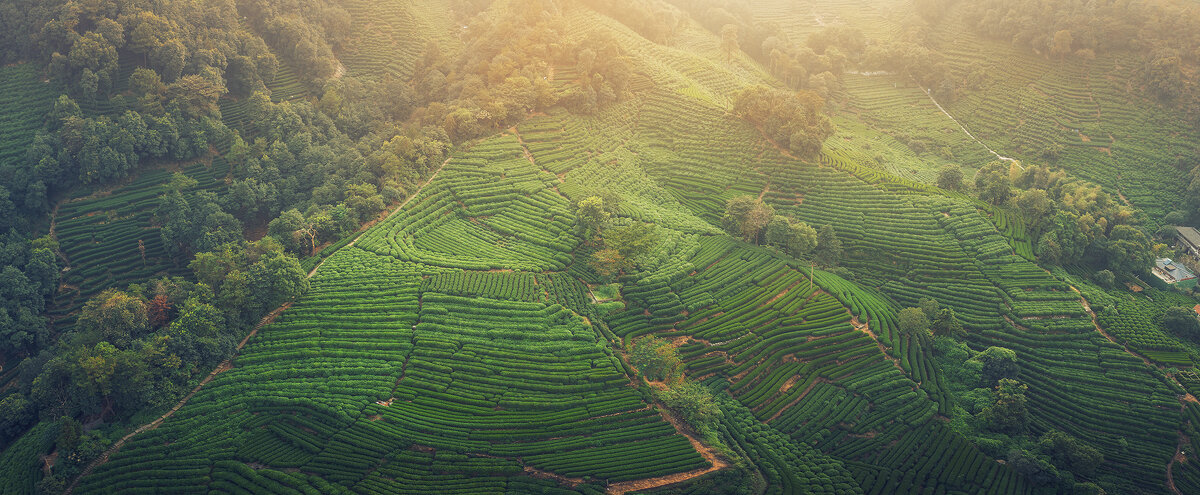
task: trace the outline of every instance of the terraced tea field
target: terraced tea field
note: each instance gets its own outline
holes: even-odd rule
[[[1037,217],[932,185],[946,164],[958,165],[967,177],[999,154],[1064,168],[1072,181],[1094,182],[1136,208],[1150,232],[1179,204],[1183,175],[1170,164],[1196,147],[1196,131],[1121,85],[1134,58],[1113,54],[1090,61],[1053,61],[973,36],[955,6],[933,27],[917,25],[908,1],[826,0],[805,3],[754,0],[680,19],[657,43],[642,35],[653,23],[597,11],[593,2],[510,2],[564,26],[562,38],[526,49],[546,56],[541,64],[511,74],[544,74],[558,90],[582,90],[600,82],[567,55],[591,43],[613,44],[628,67],[628,91],[584,115],[556,105],[452,146],[425,184],[402,192],[400,206],[302,262],[312,288],[267,316],[229,359],[152,424],[107,426],[106,435],[126,435],[71,481],[67,493],[490,494],[653,494],[748,493],[909,494],[1188,493],[1200,489],[1200,472],[1187,454],[1200,447],[1199,348],[1166,329],[1166,309],[1193,306],[1196,296],[1139,282],[1137,272],[1101,289],[1096,266],[1039,264]],[[957,78],[986,65],[989,86],[944,103],[894,74],[846,72],[826,105],[837,131],[805,160],[771,140],[777,121],[754,126],[734,112],[735,95],[750,86],[786,87],[760,64],[700,24],[729,16],[774,24],[796,44],[827,26],[854,26],[878,44],[927,34]],[[51,314],[65,326],[90,295],[163,275],[186,275],[185,263],[169,257],[151,217],[173,169],[145,169],[125,184],[61,200],[50,224],[69,265]],[[496,12],[475,2],[346,0],[348,39],[334,51],[348,79],[414,81],[429,45],[453,61]],[[344,148],[372,157],[388,139],[441,134],[445,108],[483,113],[466,88],[496,89],[506,54],[447,70],[444,89],[463,98],[425,106],[408,122],[373,122],[368,135]],[[50,93],[30,64],[0,68],[0,143],[0,164],[15,161],[46,113]],[[0,449],[0,492],[33,492],[60,439],[54,422],[44,421]],[[776,249],[779,220],[756,208],[767,233],[734,239],[730,199],[761,200],[798,237],[795,221],[835,234],[843,252],[833,256],[823,232],[814,259],[837,258],[823,266]],[[322,89],[283,64],[270,86],[272,101],[318,101]],[[179,166],[200,188],[223,193],[231,173],[218,142],[216,157]],[[623,255],[617,227],[644,225],[651,234],[617,274],[604,271],[602,249]],[[224,122],[250,142],[266,123],[250,121],[248,101],[222,98]],[[309,222],[325,203],[336,205],[351,179],[339,176],[305,199],[294,199]],[[580,202],[598,194],[612,211],[592,237]],[[950,311],[963,326],[936,337],[927,320]],[[1061,433],[1083,446],[1069,456],[1050,443]],[[383,184],[370,164],[353,184]],[[102,356],[86,361],[88,378],[104,373]],[[656,358],[681,370],[654,377]],[[1008,369],[984,358],[1015,354]],[[1018,400],[1003,377],[1028,387]],[[666,343],[647,357],[642,343]]]
[[[92,296],[107,288],[120,288],[161,275],[183,275],[191,273],[187,268],[174,262],[163,246],[158,227],[154,225],[153,218],[160,196],[167,192],[173,172],[167,169],[148,170],[127,184],[104,190],[79,192],[80,196],[60,202],[54,212],[52,228],[69,268],[63,275],[61,288],[55,298],[51,315],[68,319]],[[180,171],[198,182],[198,189],[217,190],[225,187],[223,180],[229,171],[229,163],[217,155],[209,165],[201,160]]]
[[[57,90],[52,83],[44,82],[35,64],[21,64],[13,66],[0,67],[0,165],[15,163],[24,158],[26,150],[43,123],[45,115],[52,109]]]

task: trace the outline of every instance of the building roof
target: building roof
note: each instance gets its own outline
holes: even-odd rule
[[[1176,227],[1178,233],[1180,237],[1193,246],[1200,247],[1200,231],[1192,227]]]
[[[1167,281],[1172,283],[1195,278],[1195,275],[1190,272],[1187,268],[1180,264],[1174,262],[1168,258],[1156,259],[1156,268],[1169,276],[1172,280]]]

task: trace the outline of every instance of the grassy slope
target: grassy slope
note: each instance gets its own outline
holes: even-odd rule
[[[884,168],[928,179],[926,160],[911,157],[893,140],[847,122],[840,136],[851,147],[830,146],[822,168],[780,156],[745,126],[725,115],[730,92],[766,78],[756,65],[740,57],[730,65],[720,59],[716,38],[692,25],[683,32],[675,47],[655,46],[607,18],[584,11],[572,11],[580,37],[592,28],[612,31],[635,57],[640,75],[636,97],[589,118],[554,114],[522,124],[519,132],[539,168],[561,176],[557,191],[575,200],[589,187],[606,186],[626,193],[622,214],[656,223],[669,230],[667,241],[655,253],[668,267],[684,266],[697,258],[701,239],[709,239],[724,200],[739,194],[762,194],[779,209],[815,224],[833,223],[845,240],[852,258],[846,262],[863,283],[881,290],[880,304],[892,308],[914,303],[919,295],[933,295],[962,314],[971,328],[975,346],[1004,345],[1017,349],[1026,365],[1037,432],[1058,427],[1095,442],[1107,455],[1101,477],[1114,484],[1123,473],[1131,479],[1123,490],[1161,491],[1162,467],[1174,446],[1172,400],[1166,386],[1136,361],[1092,331],[1078,304],[1058,296],[1066,290],[1060,283],[1005,249],[1005,241],[976,208],[962,201],[921,194],[865,174],[857,168],[868,149],[854,142],[862,140],[890,150],[900,158],[884,155]],[[854,463],[852,469],[859,483],[873,482],[901,467],[896,458],[914,455],[906,451],[877,457],[863,454],[863,441],[848,442],[849,433],[875,432],[906,446],[926,430],[871,429],[894,411],[869,401],[853,426],[834,429],[836,438],[821,437],[818,442],[824,452]],[[870,323],[905,372],[886,378],[914,386],[914,378],[937,379],[924,370],[922,351],[890,332],[885,310]],[[629,332],[663,331],[676,326],[669,306],[661,308],[664,320],[627,323]],[[937,386],[921,386],[908,403],[939,408]],[[819,395],[825,398],[854,389],[854,375],[828,377],[842,382]],[[875,352],[863,369],[887,375],[883,353]],[[656,283],[654,272],[633,279],[631,288]],[[1033,318],[1047,314],[1061,317],[1051,329]],[[768,361],[757,376],[769,376],[782,368]],[[253,387],[269,389],[276,383],[256,378]],[[193,422],[212,408],[193,407]],[[767,300],[782,293],[764,288]],[[1128,433],[1134,423],[1145,433]],[[879,32],[886,32],[889,24],[880,20]],[[672,293],[683,294],[683,286],[669,288]],[[322,378],[337,388],[340,380]],[[664,269],[661,278],[677,277]],[[1013,327],[1001,314],[1021,324]],[[698,302],[695,311],[710,307]],[[226,449],[240,448],[235,440]],[[754,266],[745,260],[746,273]]]

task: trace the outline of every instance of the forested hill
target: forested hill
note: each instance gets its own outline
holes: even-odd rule
[[[1200,493],[1200,470],[1187,454],[1200,448],[1200,324],[1195,283],[1168,284],[1152,270],[1165,257],[1176,274],[1200,268],[1176,229],[1200,226],[1200,127],[1195,116],[1195,8],[1185,2],[646,0],[130,0],[113,2],[0,0],[0,449],[0,493],[1039,493]]]

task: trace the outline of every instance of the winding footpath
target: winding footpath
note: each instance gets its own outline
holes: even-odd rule
[[[173,407],[154,420],[135,429],[118,440],[88,465],[71,483],[63,494],[70,495],[82,479],[92,473],[95,468],[107,462],[125,443],[138,434],[155,429],[179,410],[205,386],[219,374],[233,368],[233,361],[248,342],[261,329],[272,322],[293,304],[289,302],[280,306],[264,317],[236,347],[234,354],[216,367]],[[703,444],[660,404],[659,409],[665,420],[672,424],[678,432],[686,436],[696,450],[711,463],[711,467],[664,476],[614,483],[608,487],[608,493],[619,495],[631,491],[665,486],[682,482],[728,467],[728,463],[722,459],[710,448]],[[429,184],[434,180],[451,159],[447,158],[430,177],[403,202],[394,208],[390,213],[360,227],[357,236],[341,249],[353,246],[367,230],[379,222],[397,214]],[[551,473],[534,472],[529,474],[571,484],[583,481],[556,476]],[[329,257],[325,257],[305,277],[311,279]]]
[[[246,337],[242,339],[236,347],[233,356],[223,361],[173,407],[155,420],[141,426],[122,437],[89,464],[72,482],[65,491],[63,495],[69,495],[83,478],[90,474],[98,466],[105,463],[114,454],[131,438],[145,431],[154,429],[180,409],[197,393],[214,378],[219,374],[233,368],[233,360],[253,336],[263,327],[272,322],[283,312],[291,306],[293,302],[286,302],[261,319]],[[432,182],[450,160],[448,157],[432,175],[403,202],[380,220],[388,218],[398,213],[412,200],[418,196],[425,186]],[[379,220],[376,220],[360,227],[357,236],[342,249],[353,246],[362,235]],[[305,276],[310,280],[329,257],[325,257]]]
[[[1015,163],[1023,170],[1025,170],[1018,160],[1001,155],[980,140],[975,136],[959,121],[954,117],[936,101],[928,89],[922,88],[918,85],[934,105],[948,118],[952,121],[969,137],[997,158],[998,160]]]

